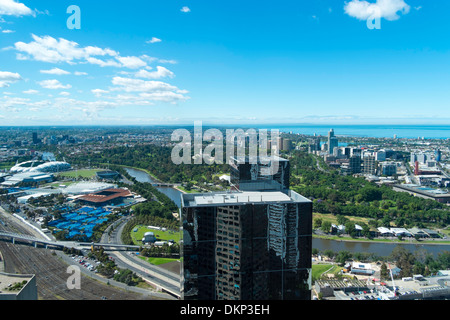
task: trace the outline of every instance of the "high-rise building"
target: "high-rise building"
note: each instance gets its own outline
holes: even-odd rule
[[[421,153],[417,155],[417,161],[418,161],[423,164],[425,164],[426,163],[428,158],[426,154]]]
[[[309,300],[311,296],[312,209],[312,202],[297,193],[281,186],[287,181],[279,176],[272,179],[247,179],[251,174],[243,171],[255,169],[242,164],[234,172],[245,179],[237,184],[247,190],[200,194],[183,194],[181,213],[183,226],[182,265],[182,298],[186,300],[293,300],[300,299]],[[280,166],[281,171],[289,167],[288,161],[284,160],[286,164]]]
[[[377,161],[385,161],[386,159],[386,151],[384,150],[380,150],[376,152],[375,151],[375,156]]]
[[[426,163],[428,158],[427,155],[428,154],[420,153],[411,153],[410,163],[416,163],[414,162],[419,161],[419,163],[424,164]]]
[[[354,155],[350,157],[349,162],[349,167],[350,171],[352,174],[361,173],[361,162],[362,164],[361,157],[358,155]]]
[[[292,149],[292,141],[289,139],[283,139],[283,143],[282,148],[283,151],[291,151]]]
[[[329,154],[333,154],[334,148],[337,147],[338,147],[338,139],[334,134],[334,129],[331,129],[328,134],[328,152]]]
[[[384,163],[382,166],[382,175],[388,176],[392,176],[397,174],[397,165],[394,163]]]
[[[437,149],[435,152],[435,157],[437,162],[440,162],[442,158],[442,153],[440,149]]]
[[[32,143],[35,144],[39,144],[40,142],[39,138],[38,140],[37,132],[33,132],[32,135]]]
[[[376,161],[374,156],[365,156],[363,161],[364,173],[367,174],[372,174],[372,175],[376,173]]]

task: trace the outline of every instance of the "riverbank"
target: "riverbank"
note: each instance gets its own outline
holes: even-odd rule
[[[126,168],[137,170],[135,171],[140,171],[145,173],[150,176],[153,182],[155,183],[159,183],[163,184],[164,182],[162,181],[149,171],[148,170],[136,167],[129,166],[125,165],[117,165],[119,164],[115,165],[123,168],[126,169],[128,169]]]
[[[317,235],[313,235],[313,238],[318,239],[330,240],[335,241],[342,242],[369,243],[376,243],[383,244],[381,243],[392,244],[400,244],[423,245],[448,245],[450,250],[450,240],[419,240],[421,241],[416,240],[412,240],[384,239],[359,239],[361,238],[355,239],[350,237],[332,236]]]

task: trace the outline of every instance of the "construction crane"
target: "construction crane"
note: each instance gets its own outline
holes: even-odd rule
[[[391,278],[393,287],[395,297],[397,297],[398,294],[397,289],[395,285],[395,282],[393,276],[392,269],[390,265],[389,263],[389,265],[390,274]]]

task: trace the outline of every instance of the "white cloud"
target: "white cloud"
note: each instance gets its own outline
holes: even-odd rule
[[[65,85],[61,84],[58,80],[44,80],[37,83],[40,85],[44,88],[49,89],[70,89],[72,86],[69,84]]]
[[[142,93],[138,96],[146,100],[155,101],[168,102],[172,103],[178,101],[183,101],[188,99],[184,96],[184,95],[177,92],[173,92],[170,91],[166,92],[162,92],[146,93]]]
[[[153,104],[153,101],[174,103],[178,101],[185,101],[190,98],[184,95],[189,92],[185,90],[181,90],[175,86],[169,84],[161,81],[150,81],[132,78],[114,77],[112,83],[115,87],[111,88],[111,91],[123,91],[131,94],[123,95],[119,95],[113,98],[122,102],[128,102],[132,101],[137,105],[144,105]]]
[[[139,78],[152,79],[158,79],[165,78],[167,77],[172,78],[175,76],[173,72],[161,66],[157,66],[157,71],[154,71],[150,72],[144,69],[136,73],[135,76]]]
[[[129,57],[118,57],[117,59],[124,67],[132,69],[136,69],[147,66],[147,63],[141,59],[137,57],[131,56],[127,56]]]
[[[33,11],[22,3],[17,2],[13,0],[0,0],[0,16],[5,15],[11,16],[15,16],[34,15]]]
[[[0,88],[9,87],[10,84],[16,82],[23,79],[22,78],[19,73],[16,73],[8,72],[4,71],[0,71]]]
[[[15,33],[15,31],[7,29],[3,30],[2,29],[2,33],[8,34]]]
[[[88,73],[84,72],[80,72],[76,71],[78,72],[74,72],[74,75],[79,76],[88,75]]]
[[[185,6],[183,7],[182,7],[180,11],[182,12],[187,13],[191,11],[189,7]]]
[[[103,94],[109,93],[109,91],[100,89],[99,89],[94,89],[90,91],[96,96],[97,97],[103,96],[101,95]]]
[[[25,94],[35,94],[39,93],[39,91],[32,89],[28,90],[22,92]]]
[[[112,60],[111,59],[106,61],[96,58],[92,57],[88,57],[87,59],[86,57],[86,61],[92,64],[98,65],[102,67],[121,67],[121,64],[116,61]]]
[[[33,41],[29,43],[17,42],[14,44],[14,48],[17,52],[17,59],[22,60],[32,60],[51,63],[67,63],[72,65],[78,63],[88,63],[98,65],[102,67],[113,67],[135,69],[148,66],[147,64],[141,57],[131,56],[121,57],[119,53],[111,49],[91,46],[82,47],[76,42],[67,40],[63,38],[56,39],[50,36],[46,36],[40,37],[32,34]]]
[[[67,92],[63,91],[65,92],[60,92],[60,95],[63,96],[70,96],[70,94],[71,93]]]
[[[150,44],[157,43],[158,43],[162,41],[161,39],[154,37],[152,37],[152,39],[145,42]]]
[[[375,4],[364,0],[352,0],[344,5],[344,9],[345,13],[360,20],[366,20],[370,18],[384,18],[391,21],[399,19],[398,11],[403,14],[407,14],[410,9],[410,5],[406,4],[404,0],[376,0]]]
[[[54,68],[50,70],[41,70],[40,72],[44,74],[61,75],[68,75],[71,73],[69,72],[58,68]]]
[[[137,79],[118,77],[113,77],[112,83],[117,86],[119,90],[122,90],[128,92],[147,92],[164,91],[168,91],[177,90],[176,87],[161,81],[148,81]]]
[[[34,41],[29,43],[19,42],[15,42],[15,49],[21,53],[21,59],[32,59],[43,62],[58,63],[63,62],[70,63],[74,63],[74,60],[85,59],[89,56],[84,49],[79,47],[77,43],[75,42],[60,38],[59,40],[49,36],[39,37],[33,34],[32,37]]]

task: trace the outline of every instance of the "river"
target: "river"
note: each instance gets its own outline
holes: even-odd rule
[[[412,252],[420,250],[424,250],[436,257],[438,253],[445,251],[450,251],[450,245],[428,244],[417,244],[407,243],[407,239],[403,244],[395,243],[363,242],[351,241],[343,241],[313,238],[313,248],[317,249],[321,252],[328,250],[335,252],[343,251],[372,253],[383,258],[389,256],[394,248],[399,245]],[[179,208],[181,205],[181,192],[173,188],[161,187],[157,187],[158,190],[166,195],[176,203]],[[126,171],[138,181],[143,182],[156,183],[146,172],[139,170],[130,168],[126,168]]]
[[[181,192],[178,190],[173,188],[167,187],[156,187],[159,191],[167,196],[179,207],[181,207]],[[125,168],[126,171],[139,182],[146,182],[154,184],[155,182],[150,175],[149,175],[144,171],[131,168]]]

